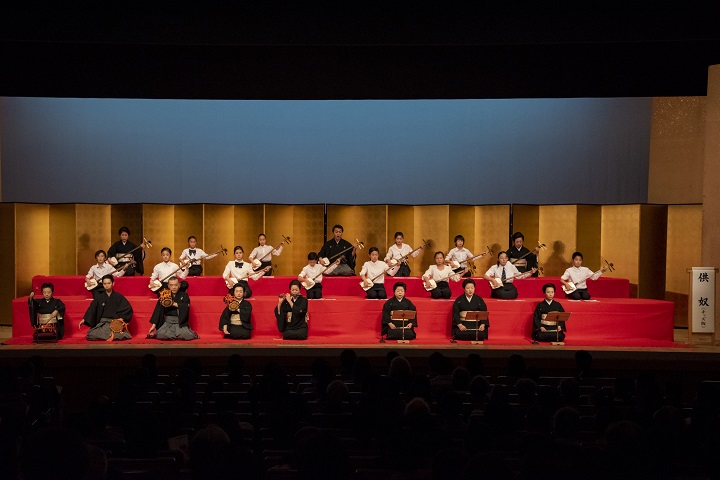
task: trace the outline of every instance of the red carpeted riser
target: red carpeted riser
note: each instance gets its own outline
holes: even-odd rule
[[[40,286],[45,282],[53,282],[55,289],[55,295],[61,298],[65,296],[78,296],[91,298],[91,294],[84,288],[84,276],[34,276],[32,283],[32,287],[36,294],[40,294]],[[360,277],[324,277],[323,282],[323,290],[325,297],[342,296],[364,298],[365,292],[359,287]],[[629,298],[629,279],[601,278],[596,281],[588,281],[588,288],[594,298]],[[193,296],[212,296],[223,295],[228,292],[223,280],[217,277],[191,277],[186,279],[190,285],[188,293]],[[255,281],[250,279],[249,283],[255,296],[274,295],[288,291],[288,283],[296,277],[268,277]],[[121,277],[116,279],[116,290],[126,296],[135,296],[152,298],[155,294],[148,289],[149,277]],[[520,298],[537,298],[542,296],[542,285],[551,281],[559,288],[561,284],[558,277],[539,277],[514,281]],[[428,296],[419,277],[386,278],[386,289],[388,296],[392,295],[392,287],[398,280],[408,284],[407,295],[412,298]],[[488,282],[481,278],[476,278],[477,294],[484,298],[490,297],[490,288]],[[462,282],[449,282],[454,299],[463,292]]]
[[[565,342],[574,344],[643,345],[672,344],[674,308],[673,302],[628,298],[622,299],[601,299],[589,302],[561,300],[566,310],[574,313],[568,324],[569,335]],[[377,343],[379,339],[381,311],[384,301],[349,297],[309,301],[310,322],[308,343],[325,344],[357,344]],[[540,298],[505,301],[486,299],[491,323],[489,343],[525,344],[529,342],[533,310]],[[418,310],[417,344],[444,344],[449,342],[452,300],[432,300],[424,297],[411,298]],[[190,326],[202,337],[197,342],[225,341],[218,329],[218,319],[224,307],[221,297],[191,296]],[[249,300],[253,306],[253,342],[277,342],[281,336],[277,331],[273,310],[278,297],[258,296]],[[157,342],[144,339],[149,326],[149,319],[157,300],[150,297],[127,297],[134,309],[134,316],[128,327],[134,338],[130,342]],[[78,324],[91,300],[77,297],[63,297],[67,307],[66,318],[66,338],[63,343],[84,342],[87,326],[78,331]],[[32,332],[28,319],[27,299],[20,298],[13,301],[13,338],[10,343],[30,343]]]

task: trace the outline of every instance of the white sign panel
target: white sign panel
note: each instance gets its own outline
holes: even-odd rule
[[[692,310],[692,333],[714,333],[715,315],[715,268],[711,267],[692,267],[692,289],[689,301]]]

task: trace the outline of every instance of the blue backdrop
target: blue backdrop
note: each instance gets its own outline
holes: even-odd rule
[[[105,99],[3,98],[0,110],[3,202],[77,203],[182,203],[481,204],[646,203],[651,109],[650,98],[366,101],[222,101]]]

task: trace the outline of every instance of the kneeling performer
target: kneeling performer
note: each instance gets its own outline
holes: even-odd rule
[[[121,294],[113,291],[114,277],[110,275],[104,275],[101,280],[104,292],[95,297],[88,308],[83,319],[79,323],[78,328],[81,329],[83,324],[91,327],[86,336],[86,340],[126,340],[132,338],[127,329],[127,324],[132,318],[133,310],[127,299]]]
[[[465,313],[469,311],[487,311],[486,305],[483,299],[479,296],[475,294],[475,281],[470,278],[463,280],[464,294],[460,295],[455,301],[453,305],[453,326],[452,330],[453,338],[457,340],[468,340],[472,341],[477,340],[479,341],[488,339],[489,320],[482,320],[478,322],[469,320],[465,321]]]
[[[288,340],[306,340],[308,335],[308,300],[300,295],[301,284],[298,280],[294,280],[289,283],[290,293],[278,296],[278,304],[274,310],[279,332],[283,333],[283,339]]]
[[[199,338],[198,334],[191,329],[188,325],[188,320],[190,304],[190,300],[187,292],[180,292],[180,282],[178,278],[173,276],[168,279],[168,289],[161,291],[159,300],[156,305],[150,320],[151,325],[148,335],[161,340],[193,340]]]
[[[555,286],[553,283],[547,283],[542,287],[545,298],[535,308],[533,319],[533,330],[532,337],[535,343],[540,341],[545,342],[563,342],[565,338],[566,327],[564,321],[556,322],[546,320],[547,314],[551,312],[563,312],[565,311],[561,304],[554,300]]]
[[[219,326],[219,330],[223,332],[224,338],[237,339],[250,339],[253,327],[251,323],[252,306],[250,302],[244,299],[244,287],[242,283],[237,283],[232,290],[232,294],[228,294],[225,299],[227,305],[220,317]]]

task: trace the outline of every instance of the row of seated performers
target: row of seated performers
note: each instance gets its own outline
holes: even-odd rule
[[[120,239],[107,250],[108,265],[102,274],[110,273],[116,267],[126,276],[134,276],[136,272],[142,275],[144,271],[145,248],[152,245],[145,239],[138,246],[129,240],[130,229],[123,226],[119,230]],[[345,228],[338,224],[333,226],[333,237],[322,246],[318,253],[320,258],[338,259],[339,263],[332,273],[327,271],[327,275],[347,276],[355,274],[358,247],[362,248],[362,242],[351,243],[342,238]],[[396,232],[394,236],[395,243],[391,245],[384,259],[391,267],[387,272],[388,276],[407,277],[411,273],[407,261],[409,257],[416,257],[428,244],[424,242],[422,246],[416,249],[404,243],[404,233]],[[258,237],[258,245],[249,256],[254,271],[264,270],[268,275],[272,274],[272,256],[279,256],[282,252],[284,244],[291,240],[283,235],[283,241],[276,247],[269,246],[265,235],[261,233]],[[524,247],[524,236],[520,231],[512,235],[513,245],[506,253],[521,273],[538,267],[537,256],[538,248],[532,251]],[[187,276],[198,276],[202,274],[202,261],[211,259],[217,256],[219,252],[207,253],[202,249],[197,247],[197,238],[191,235],[188,239],[188,247],[181,252],[178,262],[188,264]],[[454,238],[455,247],[450,250],[445,258],[445,263],[453,266],[458,271],[472,259],[481,257],[483,254],[475,256],[471,251],[464,247],[465,239],[461,234]]]
[[[460,281],[461,276],[470,277],[471,264],[466,263],[474,257],[459,261],[454,259],[456,254],[451,251],[447,256],[442,252],[436,252],[434,256],[435,264],[430,266],[421,277],[432,298],[450,298],[451,294],[448,281]],[[359,274],[362,280],[360,284],[369,299],[386,299],[387,295],[384,285],[385,277],[399,272],[410,273],[406,261],[409,254],[399,258],[388,258],[379,261],[379,250],[373,246],[369,250],[369,260],[364,263]],[[507,252],[499,252],[496,264],[490,267],[483,276],[492,286],[491,298],[513,299],[518,297],[517,289],[513,284],[514,280],[526,278],[537,273],[536,266],[522,272],[511,260]],[[271,266],[262,267],[262,262],[256,258],[256,264],[243,260],[244,250],[240,245],[234,248],[234,260],[228,262],[222,275],[230,292],[236,283],[242,282],[246,299],[253,294],[246,279],[258,280],[270,270]],[[340,257],[331,263],[319,254],[311,251],[308,255],[308,262],[297,278],[306,289],[310,299],[322,298],[322,275],[331,275],[344,266]],[[168,287],[167,280],[175,276],[181,281],[180,290],[187,291],[187,284],[184,280],[197,265],[186,259],[177,264],[171,261],[172,251],[167,246],[161,250],[162,261],[154,267],[148,287],[158,293]],[[581,252],[573,252],[573,266],[567,269],[560,279],[569,299],[590,300],[585,280],[598,278],[607,270],[606,265],[596,272],[582,266],[583,257]],[[85,278],[85,285],[96,297],[104,291],[99,279],[106,275],[123,276],[133,262],[123,262],[123,267],[110,265],[106,260],[107,254],[102,250],[96,252],[97,263],[90,268]],[[424,247],[420,247],[413,252],[417,253]]]
[[[86,340],[126,340],[131,338],[127,328],[133,314],[132,306],[124,296],[114,290],[114,276],[106,275],[100,280],[104,291],[93,299],[78,327],[86,326],[90,328],[86,336]],[[190,298],[187,292],[180,291],[180,280],[172,276],[168,282],[167,293],[160,296],[151,317],[148,336],[161,340],[196,340],[199,335],[188,326]],[[289,285],[290,292],[279,296],[274,311],[278,330],[285,340],[305,340],[308,336],[308,300],[301,295],[301,283],[297,280],[292,280]],[[452,307],[452,330],[454,339],[465,340],[487,340],[490,326],[489,320],[473,321],[465,320],[466,312],[487,311],[487,307],[482,298],[475,294],[475,280],[468,278],[463,281],[464,293],[455,300]],[[416,314],[408,321],[394,319],[393,312],[417,312],[415,305],[405,296],[406,284],[398,281],[393,288],[394,296],[387,300],[382,309],[382,335],[391,340],[415,340],[418,323]],[[250,339],[252,328],[252,304],[245,300],[243,283],[237,283],[225,299],[227,305],[219,317],[219,329],[226,339]],[[47,283],[42,285],[43,299],[37,300],[31,292],[28,299],[31,325],[36,329],[53,328],[62,339],[65,307],[62,301],[53,296],[53,284]],[[544,300],[537,305],[534,312],[532,338],[536,341],[564,341],[566,328],[564,321],[556,322],[545,319],[550,312],[564,312],[562,305],[554,300],[555,284],[548,283],[543,286]]]

